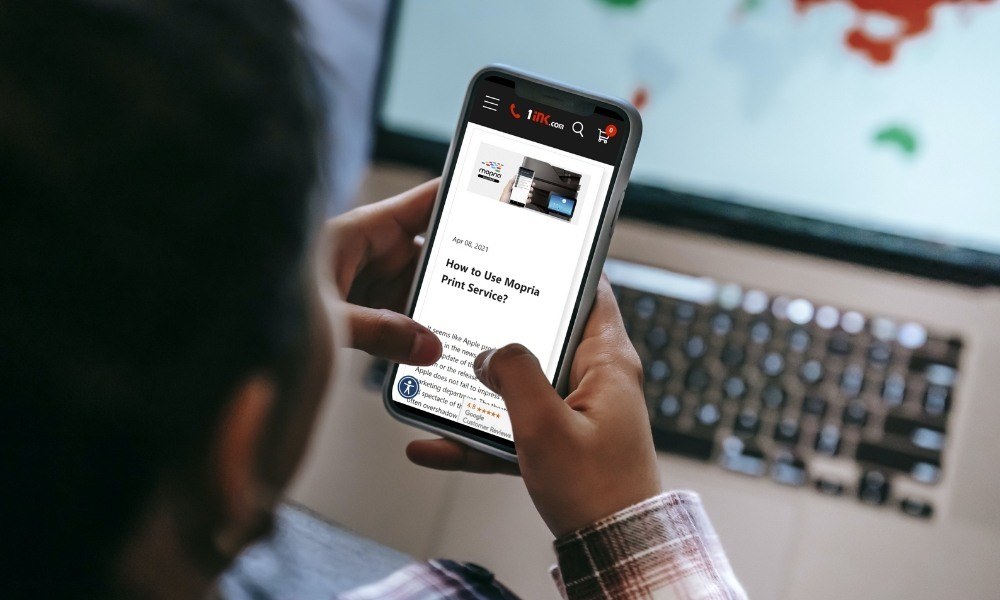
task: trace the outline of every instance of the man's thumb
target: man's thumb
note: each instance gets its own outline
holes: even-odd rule
[[[500,348],[483,352],[475,359],[474,368],[477,377],[487,386],[502,397],[506,405],[516,438],[533,435],[534,431],[552,427],[554,419],[563,419],[569,409],[555,391],[536,358],[527,348],[519,344],[511,344]]]

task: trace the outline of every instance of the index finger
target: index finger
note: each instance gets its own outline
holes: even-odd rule
[[[359,270],[374,258],[388,254],[404,245],[412,246],[414,237],[426,230],[439,187],[439,177],[381,202],[361,207],[329,221],[328,228],[329,252],[336,257],[331,266],[334,270],[332,276],[339,290],[346,295]],[[411,260],[412,252],[400,253],[400,260]]]
[[[374,218],[364,218],[362,222],[369,227],[369,233],[376,234],[386,227],[391,226],[397,227],[410,236],[415,236],[425,231],[427,228],[440,183],[440,176],[417,186],[388,199],[365,207],[365,216]],[[378,236],[372,236],[371,241],[378,242]]]

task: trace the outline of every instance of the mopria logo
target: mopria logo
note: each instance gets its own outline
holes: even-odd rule
[[[490,182],[499,183],[501,175],[502,175],[503,163],[489,160],[491,161],[482,161],[477,176]]]

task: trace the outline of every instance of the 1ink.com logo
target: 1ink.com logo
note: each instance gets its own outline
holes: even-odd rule
[[[412,399],[419,393],[420,387],[418,380],[412,376],[405,376],[398,381],[397,386],[397,390],[402,397],[406,399]]]
[[[496,161],[482,161],[481,165],[478,172],[478,177],[494,183],[499,183],[501,175],[502,175],[503,163]]]

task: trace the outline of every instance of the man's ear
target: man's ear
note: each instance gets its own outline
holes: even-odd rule
[[[272,380],[264,376],[253,376],[236,388],[217,425],[212,450],[212,486],[217,490],[221,524],[215,539],[220,551],[235,553],[258,534],[262,521],[266,519],[276,500],[277,491],[272,489],[261,475],[260,452],[264,446],[274,412],[276,389]]]

